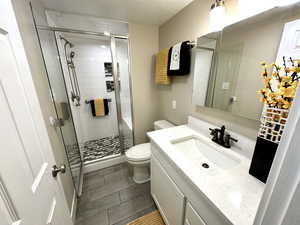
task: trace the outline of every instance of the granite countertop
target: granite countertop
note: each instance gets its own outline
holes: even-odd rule
[[[235,225],[252,225],[264,190],[265,184],[255,178],[248,173],[249,168],[251,163],[250,159],[236,152],[234,148],[230,149],[222,149],[225,151],[229,151],[232,155],[240,160],[240,163],[235,167],[225,170],[221,170],[213,175],[209,174],[205,170],[201,169],[184,157],[182,157],[182,153],[176,151],[174,145],[170,142],[176,139],[191,136],[199,136],[201,139],[209,142],[217,147],[220,147],[207,137],[185,125],[156,131],[147,133],[148,135],[153,142],[158,145],[168,158],[174,162],[178,168],[187,176],[188,180],[194,184],[228,220]]]

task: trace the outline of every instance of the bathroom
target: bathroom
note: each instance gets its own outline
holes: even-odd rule
[[[138,224],[173,225],[247,225],[300,224],[299,209],[299,154],[297,150],[300,113],[300,91],[297,87],[300,76],[299,32],[300,28],[300,2],[296,0],[205,0],[141,1],[95,0],[85,2],[78,0],[2,0],[0,4],[0,53],[2,61],[0,68],[1,126],[0,134],[2,143],[0,170],[0,224],[132,225]]]

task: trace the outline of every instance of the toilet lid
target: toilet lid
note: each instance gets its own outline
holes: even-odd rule
[[[140,144],[133,147],[126,151],[126,156],[128,160],[137,161],[149,160],[151,157],[151,150],[150,143],[146,143],[144,144]]]

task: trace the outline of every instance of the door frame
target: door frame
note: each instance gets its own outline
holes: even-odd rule
[[[298,87],[296,95],[291,108],[286,126],[283,133],[282,140],[279,145],[273,163],[266,185],[256,216],[254,223],[254,225],[266,225],[270,224],[274,225],[289,224],[296,224],[296,218],[299,224],[300,190],[300,153],[299,149],[300,143],[299,135],[300,127],[300,87]],[[286,39],[284,36],[286,30],[284,30],[277,55],[277,62],[280,58],[281,50],[285,49]],[[285,24],[285,28],[296,21],[300,22],[299,18],[298,20],[292,21]]]
[[[277,151],[269,176],[257,213],[255,220],[254,225],[262,225],[266,224],[278,225],[282,224],[283,220],[287,219],[291,222],[287,224],[293,224],[294,218],[287,218],[286,217],[289,211],[289,206],[293,203],[293,199],[297,197],[299,198],[300,185],[300,163],[299,165],[300,157],[300,151],[297,151],[300,145],[299,133],[300,127],[300,88],[298,88],[296,97],[294,100],[285,129],[282,140],[279,145]],[[293,163],[295,160],[299,160],[297,164]],[[300,207],[300,202],[298,202],[298,207]],[[272,223],[268,222],[272,221]]]

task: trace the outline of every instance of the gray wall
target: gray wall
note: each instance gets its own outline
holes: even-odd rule
[[[159,118],[158,110],[159,106],[157,87],[154,83],[154,56],[158,51],[158,26],[136,24],[130,23],[129,26],[130,48],[131,68],[133,103],[134,124],[135,140],[135,144],[147,142],[146,132],[153,130],[153,122]]]

